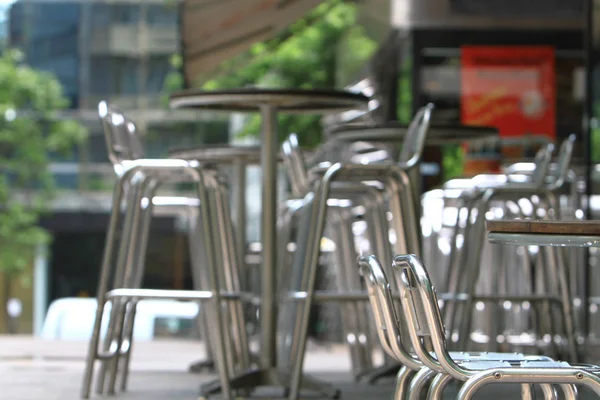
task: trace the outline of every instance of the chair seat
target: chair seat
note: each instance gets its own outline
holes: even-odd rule
[[[553,361],[552,359],[546,356],[531,355],[527,355],[520,353],[485,352],[451,352],[449,353],[453,360],[458,361],[503,361],[511,363],[520,362],[525,362],[531,360],[532,362]],[[436,356],[432,352],[432,356]]]
[[[206,301],[214,298],[214,293],[210,291],[196,290],[169,290],[128,288],[110,290],[106,295],[107,300],[118,298],[141,299],[174,299],[186,301]],[[221,292],[220,294],[223,300],[240,300],[252,303],[258,303],[260,300],[255,296],[251,294],[242,292]]]
[[[224,145],[208,146],[204,145],[200,147],[190,147],[169,149],[169,158],[176,158],[188,160],[195,160],[199,162],[220,163],[232,163],[239,160],[249,163],[259,163],[261,146],[234,146]]]

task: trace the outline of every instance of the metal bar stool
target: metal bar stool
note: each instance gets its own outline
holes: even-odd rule
[[[486,187],[495,187],[502,188],[508,192],[511,188],[518,194],[533,192],[542,187],[554,147],[553,143],[546,146],[539,150],[536,156],[536,170],[530,177],[528,181],[512,182],[507,183],[508,179],[499,179],[495,176],[476,180],[453,180],[448,182],[441,193],[443,202],[448,203],[449,199],[457,209],[455,226],[450,238],[450,251],[448,259],[446,278],[446,289],[450,294],[462,293],[458,286],[466,283],[466,278],[460,281],[459,276],[462,267],[465,263],[464,259],[469,253],[470,249],[478,246],[470,241],[465,239],[470,228],[469,222],[472,217],[474,203],[478,192]],[[445,303],[444,312],[450,325],[450,332],[453,332],[452,325],[454,323],[457,305],[453,299]],[[475,237],[470,239],[478,243],[480,238]],[[461,218],[463,208],[466,212],[465,216]],[[459,252],[460,240],[462,247]]]
[[[354,211],[357,205],[366,205],[368,219],[379,229],[370,229],[371,232],[380,234],[371,241],[381,246],[386,239],[381,219],[381,209],[379,213],[379,219],[375,217],[376,209],[381,206],[377,192],[361,184],[353,184],[337,183],[332,189],[332,196],[328,201],[328,205],[331,209],[332,217],[328,235],[335,240],[335,259],[333,264],[338,292],[359,292],[363,290],[354,274],[348,274],[347,261],[353,261],[358,254],[354,246],[355,238],[352,229],[353,224],[358,218]],[[356,377],[372,368],[372,349],[366,310],[361,302],[349,301],[343,303],[341,312],[343,335],[350,350],[353,374]],[[282,145],[284,161],[288,175],[293,196],[299,197],[308,191],[310,184],[303,154],[298,145],[297,137],[293,133]],[[280,255],[287,254],[287,261],[282,261],[279,265],[289,265],[288,259],[292,257],[287,250],[287,245],[292,242],[292,220],[305,205],[305,200],[299,199],[290,202],[283,211],[280,234]],[[290,267],[280,273],[280,288],[291,282],[298,282],[298,286],[289,290],[302,290],[306,282],[306,270],[293,272]],[[294,324],[294,317],[290,314],[283,330],[291,333],[292,328],[286,327]],[[291,356],[289,348],[285,345],[280,354]],[[283,361],[293,364],[292,358]],[[294,279],[289,274],[297,274]],[[378,246],[379,251],[384,251]]]
[[[553,253],[553,249],[545,249],[543,255],[548,268],[540,267],[537,282],[541,285],[541,293],[545,293],[544,286],[557,292],[558,297],[531,294],[514,298],[494,294],[481,299],[475,293],[475,287],[482,270],[481,257],[485,243],[480,236],[485,214],[494,200],[504,202],[540,196],[545,202],[538,205],[533,204],[534,209],[554,210],[555,215],[559,214],[558,204],[554,193],[564,184],[572,152],[574,137],[569,137],[561,146],[558,159],[559,168],[549,176],[538,177],[536,181],[547,182],[544,186],[538,188],[534,186],[514,185],[481,191],[473,197],[471,205],[477,204],[476,208],[468,208],[476,211],[473,219],[467,220],[462,253],[467,256],[463,259],[456,258],[450,272],[449,291],[452,296],[463,292],[466,301],[463,306],[464,321],[459,322],[456,316],[456,299],[448,302],[446,312],[447,321],[450,325],[450,332],[454,331],[453,326],[459,325],[460,329],[458,346],[465,349],[473,312],[473,301],[491,301],[496,303],[500,300],[528,301],[538,307],[542,307],[541,311],[545,317],[540,319],[542,323],[553,309],[547,302],[557,302],[562,311],[555,318],[563,319],[561,323],[551,323],[543,330],[551,334],[556,325],[565,324],[569,356],[574,362],[577,358],[574,335],[573,318],[568,291],[566,272],[562,254]],[[485,270],[495,274],[505,270],[497,264]],[[499,277],[491,277],[491,281],[497,281]],[[456,290],[459,284],[462,287]],[[498,337],[492,333],[493,338]],[[527,278],[532,283],[531,278]]]
[[[228,344],[236,333],[229,329],[236,322],[233,316],[226,327],[225,322],[230,316],[221,309],[224,298],[237,303],[244,297],[236,293],[221,293],[218,275],[222,265],[218,264],[217,255],[224,246],[234,247],[224,242],[219,249],[215,239],[218,230],[227,228],[216,226],[215,215],[219,215],[219,210],[211,210],[211,194],[223,189],[214,175],[201,170],[197,162],[173,159],[143,160],[143,150],[133,123],[127,120],[122,113],[102,101],[99,106],[99,113],[105,128],[109,155],[117,174],[112,208],[97,295],[98,305],[93,333],[90,343],[81,396],[86,399],[89,395],[95,360],[100,360],[103,364],[99,378],[99,391],[104,389],[106,371],[110,373],[109,393],[114,393],[119,359],[124,356],[125,361],[123,383],[126,379],[136,301],[146,298],[167,298],[204,302],[205,312],[209,312],[214,323],[210,325],[211,341],[216,347],[219,375],[225,390],[225,397],[231,398],[228,382],[233,368],[231,364],[233,348]],[[149,216],[153,203],[153,194],[160,183],[182,181],[194,183],[197,195],[197,204],[201,204],[201,221],[206,250],[207,266],[194,265],[195,269],[203,266],[209,280],[210,291],[162,291],[138,289],[143,272],[143,261]],[[120,208],[124,191],[129,193],[123,230],[120,235],[120,248],[117,255],[116,269],[113,265],[115,239],[118,231]],[[103,350],[98,350],[103,310],[108,300],[113,304]],[[115,291],[107,293],[110,285]],[[109,283],[112,274],[113,284]]]
[[[396,250],[410,247],[415,252],[420,252],[418,226],[416,222],[409,228],[404,227],[400,209],[414,210],[414,196],[411,201],[407,200],[404,193],[411,193],[411,189],[403,187],[409,181],[405,171],[410,171],[419,163],[433,106],[429,104],[418,112],[405,139],[399,165],[391,164],[360,166],[362,165],[347,165],[349,174],[343,177],[336,178],[343,182],[352,181],[359,177],[357,183],[363,180],[379,181],[391,194],[392,221],[396,238]],[[379,239],[378,232],[387,233],[387,214],[379,207],[366,207],[370,212],[371,232],[375,233],[371,241],[377,251],[391,256],[392,252],[387,234]],[[290,350],[296,353],[292,357],[294,368],[298,369],[297,365],[301,365],[303,356],[301,332],[306,329],[306,321],[296,320],[290,343]],[[360,350],[353,352],[353,347],[363,347],[354,339],[363,335],[364,328],[358,327],[358,332],[350,330],[345,332],[350,344],[353,364],[360,366],[354,370],[369,368],[364,362],[371,354],[364,355],[364,351],[370,352],[368,344],[361,355]],[[301,157],[291,157],[286,164],[290,168],[292,177],[297,176],[295,187],[298,194],[306,185],[303,163]],[[312,270],[305,265],[299,264],[291,267],[302,273],[301,290],[310,284]],[[347,287],[347,274],[337,274],[339,289],[361,290],[356,281],[352,287]],[[313,182],[318,182],[328,172],[327,165],[311,170]],[[298,309],[288,314],[291,321],[297,318],[309,318]],[[296,142],[292,139],[284,148],[284,154],[291,155]],[[302,239],[307,234],[313,235],[313,228],[307,226],[308,232],[302,232],[302,222],[298,236]],[[405,218],[415,218],[415,211],[405,211],[410,215]],[[349,327],[356,324],[349,320],[344,324]],[[318,246],[310,247],[310,251],[320,251]],[[371,205],[382,204],[380,200],[374,200]],[[305,254],[305,248],[299,245],[297,249],[302,249],[301,254]],[[364,185],[363,191],[373,189]],[[349,246],[349,243],[339,243],[340,246]],[[312,200],[308,200],[306,204],[309,208]],[[320,233],[313,238],[320,240]],[[400,204],[409,201],[413,204]],[[382,373],[387,373],[387,366]],[[329,198],[325,204],[330,205]],[[367,169],[372,166],[376,169]]]

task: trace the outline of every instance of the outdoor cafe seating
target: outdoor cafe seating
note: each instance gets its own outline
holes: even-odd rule
[[[422,177],[424,148],[450,142],[464,144],[497,137],[494,129],[435,125],[435,105],[420,107],[408,125],[382,123],[368,119],[369,97],[348,91],[247,89],[217,92],[186,91],[172,95],[172,107],[261,113],[263,126],[260,146],[214,146],[172,150],[166,159],[145,159],[141,135],[132,119],[112,105],[102,101],[98,108],[115,174],[113,201],[97,295],[98,307],[80,396],[88,398],[95,384],[97,393],[116,394],[127,389],[131,353],[135,351],[133,328],[138,303],[146,299],[170,299],[199,303],[198,321],[211,363],[219,379],[201,386],[200,396],[220,395],[228,399],[252,394],[258,387],[273,387],[286,398],[296,399],[309,393],[336,399],[341,394],[334,384],[303,374],[312,305],[337,304],[341,320],[343,341],[350,355],[350,365],[339,366],[352,372],[355,379],[375,382],[388,375],[396,379],[395,399],[441,398],[448,384],[461,384],[458,399],[469,399],[483,386],[500,383],[520,384],[520,396],[528,399],[539,389],[546,399],[577,398],[577,385],[586,386],[600,396],[600,368],[584,363],[581,348],[586,339],[581,325],[587,311],[576,305],[571,271],[580,267],[579,249],[600,244],[600,226],[585,223],[585,232],[545,232],[534,241],[531,232],[493,224],[509,220],[558,222],[566,219],[577,225],[580,198],[574,194],[578,176],[570,169],[575,137],[541,145],[534,159],[506,166],[504,173],[449,181],[442,187],[424,191]],[[143,288],[144,265],[152,214],[159,207],[178,207],[186,210],[194,290],[159,290]],[[259,284],[247,278],[244,213],[232,214],[229,167],[243,178],[247,164],[260,164],[262,170],[261,229]],[[299,144],[299,138],[310,132],[285,132],[287,139],[278,143],[277,113],[310,112],[317,114],[336,113],[346,110],[362,110],[362,119],[331,128],[324,143],[309,154]],[[176,183],[191,184],[193,196],[157,196],[161,188]],[[316,283],[320,269],[330,270],[337,290],[321,290]],[[283,199],[277,194],[277,169],[284,170],[288,191]],[[259,325],[259,350],[254,349],[247,325],[251,321]],[[237,181],[235,204],[245,206],[244,178]],[[322,259],[323,242],[333,242],[332,258]],[[383,364],[376,362],[376,352],[384,353]]]

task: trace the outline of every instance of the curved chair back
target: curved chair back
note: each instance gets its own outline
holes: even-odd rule
[[[550,173],[550,176],[552,180],[549,184],[549,189],[555,189],[561,187],[564,183],[566,181],[572,156],[575,140],[576,142],[576,134],[571,134],[568,138],[564,140],[560,147],[557,158],[557,164],[555,170]]]
[[[532,175],[532,183],[540,187],[544,184],[546,176],[547,176],[550,164],[555,147],[554,143],[547,143],[540,148],[536,154],[534,161],[535,169]]]
[[[400,165],[404,168],[408,169],[413,167],[419,163],[421,159],[431,119],[431,115],[434,108],[434,104],[431,103],[419,109],[410,123],[403,141],[402,148],[399,159]]]
[[[387,353],[405,366],[416,371],[421,368],[422,364],[411,356],[410,351],[403,344],[399,326],[399,321],[395,310],[393,298],[389,282],[386,276],[383,268],[375,256],[361,256],[358,261],[359,267],[359,271],[365,282],[367,289],[369,301],[372,308],[377,329],[377,333],[382,346]]]
[[[126,118],[124,114],[117,108],[102,100],[98,106],[98,112],[103,125],[108,154],[110,160],[114,166],[118,166],[124,162],[137,159],[144,157],[143,145],[139,136],[140,136],[134,123]]]
[[[401,300],[407,320],[409,335],[419,359],[428,367],[439,372],[444,372],[459,380],[464,380],[474,373],[461,367],[453,360],[448,351],[446,341],[445,331],[436,293],[428,274],[420,259],[414,255],[396,255],[394,259],[393,265],[400,292]],[[434,357],[429,353],[424,345],[424,339],[429,339],[434,350]]]
[[[292,187],[292,194],[295,196],[300,196],[304,194],[309,186],[308,175],[302,151],[299,145],[298,139],[296,134],[292,133],[282,144],[283,162],[286,167],[289,180]]]

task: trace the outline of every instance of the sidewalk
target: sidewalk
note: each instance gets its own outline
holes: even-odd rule
[[[84,360],[87,349],[87,342],[69,342],[45,341],[25,336],[8,337],[0,335],[0,400],[78,400]],[[186,371],[190,364],[204,357],[203,345],[199,342],[168,340],[156,340],[158,341],[134,343],[129,391],[115,398],[126,400],[197,400],[200,384],[216,377],[208,374],[191,374]],[[393,382],[375,386],[353,384],[347,368],[350,364],[348,355],[343,346],[333,346],[327,349],[311,347],[305,363],[307,372],[321,379],[339,383],[344,399],[390,398],[393,391]]]
[[[78,400],[87,345],[85,342],[60,342],[44,341],[30,337],[21,336],[14,337],[0,336],[0,400]],[[200,384],[216,378],[208,374],[192,374],[187,371],[189,364],[203,358],[203,345],[197,342],[169,340],[134,343],[129,391],[107,399],[122,400],[197,400]],[[307,373],[322,380],[331,382],[342,391],[342,400],[380,400],[393,398],[394,380],[388,380],[373,385],[354,383],[348,371],[349,358],[344,346],[335,346],[325,349],[311,345],[305,363]],[[512,400],[520,396],[519,385],[492,385],[477,395],[476,399]],[[454,399],[457,392],[457,385],[450,385],[444,393],[444,399]],[[584,400],[596,398],[593,394],[581,390],[579,398]],[[269,399],[279,395],[275,391],[262,391],[258,394],[266,394]],[[93,400],[104,398],[92,395]]]

